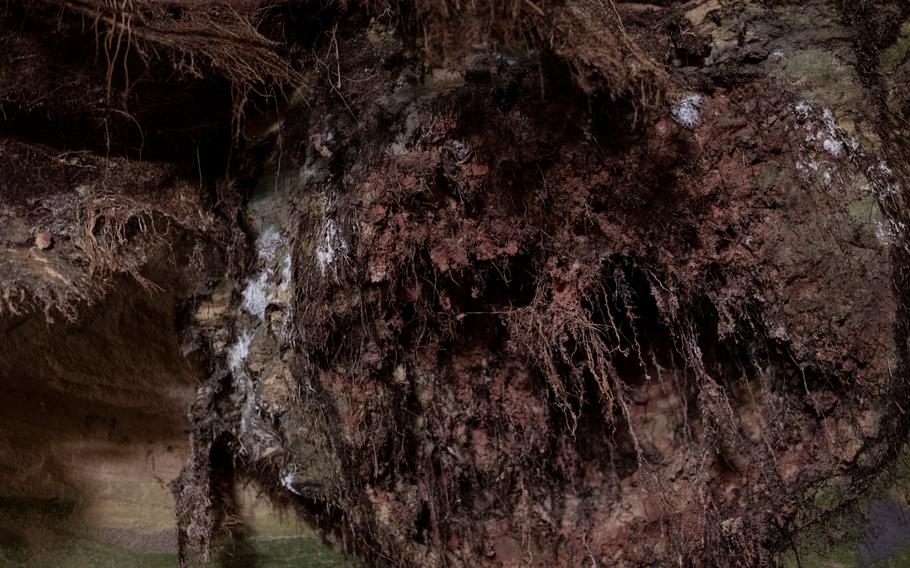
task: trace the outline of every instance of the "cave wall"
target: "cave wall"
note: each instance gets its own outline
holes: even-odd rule
[[[775,2],[707,0],[648,4],[581,1],[512,7],[494,3],[469,7],[430,2],[393,6],[277,7],[198,14],[248,50],[249,57],[226,69],[223,55],[246,53],[236,46],[200,47],[164,39],[149,22],[196,37],[195,19],[140,5],[135,44],[175,59],[146,57],[71,75],[64,60],[39,49],[74,85],[125,80],[131,64],[148,71],[144,85],[124,92],[118,104],[148,110],[72,122],[87,106],[79,96],[47,107],[63,131],[24,127],[37,119],[27,100],[49,88],[37,79],[2,95],[14,118],[2,124],[7,190],[0,206],[5,223],[0,291],[7,319],[43,310],[45,318],[76,319],[124,276],[154,290],[171,270],[181,350],[204,365],[190,410],[190,455],[176,488],[180,546],[206,554],[225,544],[235,484],[254,479],[276,503],[293,510],[362,563],[382,565],[690,565],[772,565],[798,529],[826,519],[818,498],[841,505],[857,498],[894,457],[906,431],[906,179],[906,6],[899,2]],[[6,17],[30,23],[5,41],[25,52],[46,41],[40,18],[13,11]],[[163,102],[168,89],[201,108],[198,117]],[[124,38],[124,24],[98,17],[108,42]],[[66,152],[76,131],[86,133],[77,159]],[[13,59],[3,70],[43,74]],[[168,270],[155,260],[176,244]],[[204,65],[183,65],[196,48]],[[40,350],[22,342],[22,361]],[[45,232],[55,240],[49,249],[36,239]],[[286,88],[271,92],[270,73]]]

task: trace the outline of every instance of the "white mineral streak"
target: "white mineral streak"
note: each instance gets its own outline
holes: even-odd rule
[[[329,268],[342,256],[346,254],[348,250],[347,244],[341,236],[335,223],[333,220],[326,218],[323,225],[322,236],[316,248],[315,254],[317,263],[321,273],[324,276]]]

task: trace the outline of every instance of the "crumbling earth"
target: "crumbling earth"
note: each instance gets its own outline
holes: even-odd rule
[[[175,485],[180,546],[187,564],[229,548],[238,484],[250,480],[364,564],[429,566],[676,565],[774,565],[799,533],[860,496],[894,459],[907,431],[907,211],[910,5],[890,0],[782,2],[703,0],[646,4],[583,0],[513,3],[308,4],[248,1],[191,7],[180,2],[65,2],[12,1],[4,10],[2,89],[0,288],[5,321],[74,319],[128,281],[168,299],[184,354],[201,366],[190,416],[192,455]],[[5,338],[25,354],[35,343],[7,324]]]

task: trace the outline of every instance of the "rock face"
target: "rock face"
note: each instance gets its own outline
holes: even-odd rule
[[[205,171],[212,183],[191,193],[188,170],[99,194],[93,177],[80,186],[91,223],[77,234],[74,220],[52,228],[53,209],[38,223],[20,221],[28,196],[0,201],[16,232],[0,262],[51,254],[73,286],[53,285],[47,262],[18,263],[6,278],[21,297],[88,299],[98,271],[80,270],[80,261],[155,282],[143,265],[160,243],[177,242],[198,272],[174,276],[188,300],[179,310],[183,347],[209,363],[192,408],[192,455],[175,487],[182,545],[203,552],[220,545],[236,481],[250,478],[365,563],[425,566],[684,565],[772,565],[798,528],[823,520],[834,506],[856,498],[893,458],[906,433],[907,313],[907,92],[906,5],[883,1],[844,6],[834,2],[772,3],[705,1],[648,5],[585,1],[521,6],[488,26],[482,14],[506,10],[497,4],[470,9],[451,6],[333,7],[317,14],[291,8],[260,14],[257,30],[287,50],[296,81],[285,105],[237,127],[227,175]],[[181,236],[128,230],[130,219],[171,219]],[[53,248],[31,248],[36,230],[54,234]],[[448,33],[478,40],[477,46],[457,46]],[[123,164],[151,165],[126,155]]]

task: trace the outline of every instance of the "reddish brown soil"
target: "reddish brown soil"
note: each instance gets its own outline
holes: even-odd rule
[[[540,71],[478,56],[467,65],[465,86],[400,111],[401,130],[376,119],[375,132],[335,141],[342,170],[364,172],[322,185],[336,202],[326,216],[342,220],[357,248],[333,275],[319,275],[305,245],[299,248],[301,366],[298,382],[317,385],[323,396],[303,401],[312,412],[334,406],[327,433],[339,458],[337,485],[308,492],[368,519],[359,538],[375,535],[385,556],[419,563],[581,565],[590,557],[634,565],[666,562],[677,556],[708,565],[745,557],[769,562],[773,543],[812,486],[839,470],[858,477],[880,465],[879,457],[856,464],[857,448],[830,429],[852,428],[855,415],[871,411],[842,400],[853,388],[890,391],[886,356],[895,311],[887,252],[863,244],[828,261],[836,241],[855,238],[845,209],[857,196],[825,196],[791,176],[766,176],[806,136],[787,96],[763,80],[714,91],[697,129],[690,133],[668,118],[639,116],[637,126],[622,103],[574,95],[558,64]],[[399,140],[405,150],[364,159],[357,140]],[[349,45],[341,74],[381,68]],[[359,116],[375,116],[371,96],[364,108],[348,100]],[[317,123],[307,136],[290,133],[288,139],[311,140],[327,127]],[[290,417],[278,431],[295,427]]]

